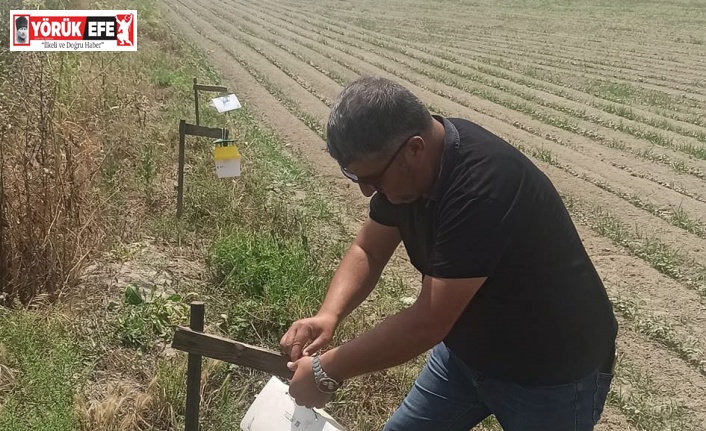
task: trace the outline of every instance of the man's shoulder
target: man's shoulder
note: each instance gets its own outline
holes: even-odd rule
[[[496,139],[501,141],[505,141],[500,136],[492,132],[481,125],[467,118],[453,117],[449,117],[448,120],[457,128],[462,139],[464,138],[491,139]]]
[[[479,125],[469,120],[461,118],[449,118],[450,122],[458,129],[460,141],[457,156],[450,176],[449,189],[461,189],[481,197],[500,198],[504,199],[511,198],[517,190],[522,179],[532,168],[531,164],[524,154],[501,137]]]

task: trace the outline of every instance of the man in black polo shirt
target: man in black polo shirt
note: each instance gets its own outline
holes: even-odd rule
[[[601,414],[611,382],[617,324],[606,291],[553,184],[528,158],[500,138],[470,121],[431,115],[419,99],[398,84],[382,78],[366,77],[347,85],[332,108],[327,129],[328,150],[348,178],[357,183],[365,196],[370,197],[370,215],[338,267],[318,315],[297,321],[281,339],[281,348],[295,361],[289,364],[295,372],[289,391],[299,405],[322,407],[344,380],[401,364],[431,349],[428,362],[399,409],[386,424],[385,431],[468,430],[493,413],[505,430],[592,430]],[[399,242],[403,242],[413,265],[422,275],[422,287],[416,302],[351,341],[319,355],[315,352],[328,345],[337,325],[369,295]]]

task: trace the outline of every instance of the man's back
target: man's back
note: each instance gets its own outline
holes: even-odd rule
[[[473,123],[459,119],[444,120],[446,139],[441,172],[429,201],[393,206],[379,193],[371,202],[371,217],[379,222],[398,226],[413,264],[424,274],[440,277],[460,278],[489,277],[444,341],[448,347],[472,367],[495,378],[521,383],[545,385],[562,383],[584,376],[603,362],[613,348],[617,325],[603,285],[582,244],[563,202],[548,178],[517,149]]]

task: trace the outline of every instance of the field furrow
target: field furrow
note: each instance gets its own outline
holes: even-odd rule
[[[644,202],[635,197],[641,195],[633,190],[629,193],[624,191],[619,190],[609,189],[613,193],[625,197],[632,197],[631,202],[635,207],[642,209],[648,208],[653,215],[658,215],[663,216],[665,212],[660,210],[652,204]],[[608,184],[609,182],[604,179],[599,179],[593,178],[587,173],[584,172],[580,174],[581,177],[599,185]],[[695,241],[699,243],[702,233],[700,226],[696,225],[692,233],[696,233],[700,237]],[[696,251],[697,257],[701,259],[700,253],[700,249],[698,247],[691,249]],[[663,235],[668,238],[670,237],[679,238],[678,233],[676,237],[671,233],[667,233]],[[678,240],[673,243],[675,245],[683,245],[683,240]],[[651,237],[659,236],[650,233],[646,236]],[[698,208],[696,212],[703,210],[703,208]],[[624,201],[623,203],[626,207],[628,206]],[[671,217],[665,217],[670,221]],[[672,229],[675,230],[679,233],[679,229]],[[602,188],[607,189],[604,185]],[[579,175],[574,172],[575,175]]]
[[[651,95],[650,99],[660,101],[664,104],[663,99],[667,101],[674,101],[670,105],[679,109],[683,106],[690,106],[697,109],[702,109],[704,105],[702,103],[705,99],[697,94],[702,90],[696,89],[689,91],[669,87],[667,92],[659,88],[653,88],[655,94]],[[302,15],[301,19],[310,24],[320,26],[325,29],[343,35],[350,33],[360,36],[371,38],[372,36],[366,31],[351,25],[343,21],[336,21],[317,18],[314,20],[309,17],[313,15]],[[404,46],[411,46],[409,40],[402,37],[397,37],[387,36],[381,33],[376,33],[373,40],[381,40],[386,39],[390,40],[392,44]],[[582,69],[580,72],[581,79],[587,77],[592,79],[588,81],[605,81],[605,74],[592,75]],[[665,85],[665,81],[661,79],[651,84],[643,79],[642,81],[634,82],[641,87],[649,87],[653,84],[658,86]],[[528,52],[518,52],[518,58],[524,59],[533,58]],[[509,55],[502,49],[498,49],[494,47],[489,47],[488,50],[495,50],[501,53],[503,59]],[[462,50],[459,54],[468,58],[469,53]],[[286,14],[289,15],[296,14],[296,11],[292,11]],[[671,92],[676,92],[680,94],[672,95]],[[630,85],[627,82],[623,85]],[[439,48],[434,47],[434,51]],[[692,100],[692,94],[695,100]]]
[[[446,44],[461,49],[483,49],[494,48],[506,55],[521,57],[541,58],[548,65],[561,65],[569,70],[584,72],[594,71],[603,77],[609,76],[661,86],[677,84],[672,88],[704,95],[706,74],[702,66],[698,64],[691,66],[666,60],[663,65],[657,60],[651,60],[655,63],[642,65],[634,62],[640,58],[627,53],[613,50],[605,52],[600,52],[579,46],[568,49],[563,45],[561,51],[545,40],[524,39],[518,44],[504,43],[502,38],[480,35],[474,31],[470,32],[455,30],[453,36],[454,41]],[[346,17],[336,16],[336,18],[326,17],[330,25],[338,26],[345,22],[348,28],[354,27],[364,33],[401,37],[406,41],[426,42],[429,38],[404,27],[401,21],[392,23],[379,29],[368,26],[356,16]],[[290,8],[287,13],[295,13],[302,10],[298,8]],[[614,61],[608,60],[613,53],[618,56]],[[311,11],[307,15],[317,15],[318,11]],[[561,55],[568,51],[572,55]]]
[[[639,90],[633,97],[643,99],[651,106],[653,102],[658,102],[671,110],[684,108],[689,101],[684,99],[683,94],[689,97],[687,93],[671,87],[671,91],[658,91],[648,92],[640,87],[640,81],[635,81],[636,85],[622,84],[617,88],[621,90]],[[552,80],[563,85],[574,85],[575,78],[581,76],[582,85],[578,89],[599,86],[603,83],[615,86],[620,84],[605,82],[605,75],[600,75],[598,79],[584,79],[585,70],[581,69],[567,77],[562,73],[550,73]],[[499,62],[503,67],[507,62],[507,58],[514,58],[504,49],[499,49],[493,46],[482,46],[482,52],[481,60],[491,64]],[[410,41],[415,39],[409,37],[391,36],[381,33],[374,33],[375,38],[392,40],[393,44],[409,45]],[[529,61],[535,57],[525,49],[519,52],[515,58],[521,61]],[[337,32],[342,28],[352,27],[346,22],[338,21],[328,28],[335,28]],[[448,51],[447,47],[432,43],[426,44],[434,52],[441,50]],[[533,68],[529,70],[524,66],[516,72],[522,73],[537,74],[539,69]],[[698,109],[703,113],[703,103],[694,100],[691,104],[693,108]],[[459,52],[462,57],[476,56],[476,53],[463,50]],[[487,61],[489,52],[497,52],[498,54],[493,60]],[[664,85],[664,79],[659,79],[658,84]],[[356,28],[356,33],[368,34]],[[569,63],[577,63],[577,60],[568,60]],[[674,95],[669,93],[679,93]]]
[[[653,59],[644,59],[629,52],[623,52],[612,49],[603,51],[581,46],[563,47],[559,50],[557,46],[546,40],[524,39],[520,41],[508,41],[494,35],[488,36],[471,32],[455,32],[454,38],[445,45],[459,49],[486,52],[489,47],[516,57],[529,57],[534,61],[542,62],[547,65],[558,65],[572,71],[590,71],[609,76],[615,74],[626,79],[641,82],[647,82],[660,86],[676,84],[683,89],[691,89],[703,95],[705,74],[701,64]],[[417,41],[422,40],[413,37],[414,32],[395,31],[394,35],[398,37],[402,36]],[[682,54],[688,62],[687,54]]]
[[[457,12],[464,17],[462,21],[455,19],[447,9],[432,9],[415,16],[392,12],[372,20],[368,18],[371,9],[366,9],[365,4],[360,4],[353,10],[344,11],[337,8],[331,13],[332,9],[324,7],[313,10],[309,9],[310,4],[298,2],[295,7],[299,10],[308,9],[310,13],[319,13],[331,18],[344,19],[368,30],[382,31],[397,34],[406,30],[415,29],[415,38],[421,40],[437,39],[452,41],[474,43],[476,38],[523,48],[529,43],[545,54],[556,55],[569,51],[580,50],[582,57],[594,58],[600,63],[610,64],[610,59],[638,61],[648,69],[651,63],[657,66],[690,65],[701,67],[706,64],[706,52],[703,48],[703,34],[676,36],[679,42],[673,42],[665,38],[656,38],[657,30],[653,25],[650,32],[644,35],[654,44],[636,44],[629,38],[616,40],[613,33],[596,33],[587,37],[573,28],[560,30],[564,23],[559,16],[552,16],[552,20],[546,23],[546,16],[542,17],[544,26],[533,23],[527,14],[531,11],[524,11],[518,16],[507,10],[501,20],[481,12],[468,15],[468,9]],[[683,28],[684,21],[676,18],[673,24],[678,24]],[[543,27],[551,23],[551,30]],[[415,26],[404,26],[411,21]],[[694,33],[699,32],[700,28],[694,27]],[[672,33],[674,27],[666,27]],[[505,25],[512,21],[512,26]]]
[[[475,76],[466,74],[458,66],[453,68],[454,76],[448,77],[448,63],[422,58],[422,66],[411,64],[420,58],[409,59],[410,51],[406,49],[402,60],[371,45],[366,46],[352,41],[344,40],[342,42],[379,55],[410,67],[414,70],[436,80],[453,85],[457,80],[457,76],[473,82],[473,86],[466,85],[463,89],[474,94],[523,113],[533,118],[570,132],[578,133],[611,148],[630,149],[634,154],[668,166],[679,173],[685,173],[704,178],[706,170],[706,145],[698,139],[706,139],[703,132],[692,131],[698,138],[689,138],[670,132],[656,132],[650,125],[646,128],[624,123],[621,117],[607,118],[588,113],[584,109],[563,105],[544,99],[538,100],[537,94],[542,94],[547,97],[554,97],[531,90],[515,89],[513,93],[518,93],[525,98],[506,93],[509,89],[505,82],[494,82],[495,87],[481,86]],[[318,31],[330,41],[335,38],[331,34]],[[582,117],[583,119],[565,115],[564,112]],[[661,148],[655,150],[654,145],[662,145],[666,151]],[[692,161],[686,156],[693,156],[700,160]],[[566,102],[558,97],[554,100]],[[607,124],[612,127],[603,127],[602,124]],[[601,133],[601,129],[608,131]]]

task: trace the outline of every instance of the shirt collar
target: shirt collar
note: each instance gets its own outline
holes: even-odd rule
[[[428,201],[438,201],[447,187],[450,179],[452,169],[455,165],[460,145],[460,137],[457,129],[447,118],[437,115],[432,115],[436,120],[441,121],[445,129],[444,146],[441,161],[441,165],[439,173]]]

